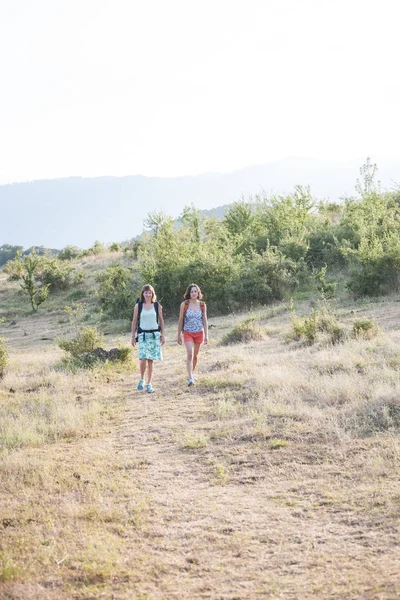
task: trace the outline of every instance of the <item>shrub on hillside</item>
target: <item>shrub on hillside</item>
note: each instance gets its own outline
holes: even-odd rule
[[[0,380],[4,377],[6,366],[8,362],[8,352],[6,346],[4,338],[0,338]]]
[[[372,339],[374,337],[379,333],[379,329],[375,323],[371,320],[367,318],[360,318],[353,322],[352,329],[352,336],[356,338]]]
[[[112,252],[122,252],[123,250],[123,248],[121,244],[116,242],[113,242],[109,247],[109,251]]]
[[[7,261],[12,260],[16,257],[18,252],[21,253],[24,247],[20,246],[15,246],[7,244],[4,244],[0,246],[0,266],[4,265]]]
[[[232,331],[225,335],[221,341],[221,345],[227,345],[241,343],[248,343],[254,341],[262,341],[264,338],[261,328],[255,317],[250,317],[242,322],[238,325],[232,329]]]
[[[97,327],[91,326],[81,328],[74,338],[68,340],[62,339],[58,340],[59,347],[74,357],[77,357],[85,353],[91,352],[96,348],[102,346],[104,338],[102,334],[98,331]]]
[[[37,279],[45,285],[50,286],[50,292],[67,289],[70,285],[70,280],[72,272],[75,270],[72,265],[59,261],[58,258],[52,258],[44,257],[40,259],[38,271],[37,275]]]
[[[131,320],[137,296],[134,289],[134,284],[131,270],[118,265],[108,267],[103,274],[102,273],[95,278],[99,285],[97,290],[97,294],[102,308],[110,317],[118,319],[126,319]]]
[[[228,239],[226,247],[221,247],[217,240],[207,240],[199,244],[196,240],[196,236],[201,234],[198,229],[199,225],[194,215],[191,224],[176,231],[174,230],[172,221],[167,220],[161,224],[153,235],[149,234],[143,238],[139,253],[139,265],[142,281],[150,281],[155,288],[157,295],[166,311],[170,311],[178,315],[184,292],[188,284],[193,281],[206,291],[205,299],[211,310],[221,312],[229,312],[232,298],[227,292],[227,286],[239,275],[241,258],[234,256],[233,248]]]
[[[35,311],[47,298],[50,292],[69,288],[71,275],[74,270],[73,266],[62,262],[57,258],[51,258],[49,255],[39,256],[35,250],[31,252],[23,257],[19,251],[14,260],[8,261],[4,267],[4,271],[9,275],[12,280],[21,280],[21,287],[28,296]]]
[[[296,313],[293,313],[291,322],[292,328],[292,338],[296,340],[304,340],[311,344],[315,343],[319,333],[326,334],[330,343],[334,344],[343,340],[345,336],[345,331],[338,321],[330,306],[326,303],[323,303],[315,307],[310,315],[303,317],[298,316]]]
[[[234,300],[240,305],[246,304],[251,300],[255,305],[260,304],[267,304],[275,300],[281,300],[287,290],[293,289],[297,284],[297,266],[295,262],[285,257],[277,250],[277,249],[269,248],[260,255],[253,252],[247,259],[243,260],[241,268],[237,276],[230,284],[228,289]]]
[[[85,251],[84,250],[83,255],[97,255],[105,252],[106,250],[104,244],[97,240],[96,240],[93,245]]]
[[[180,269],[179,274],[180,278],[179,293],[176,306],[179,312],[179,305],[183,298],[183,294],[189,282],[193,281],[199,284],[205,293],[205,300],[210,311],[214,313],[229,313],[234,307],[234,299],[233,295],[230,291],[230,285],[239,277],[240,271],[241,259],[230,254],[225,254],[216,249],[210,249],[206,245],[202,250],[199,258],[195,261],[191,261]]]
[[[400,230],[395,233],[391,233],[386,235],[382,238],[375,236],[371,238],[364,238],[357,249],[348,253],[351,266],[347,287],[357,296],[370,295],[380,295],[400,290]]]
[[[131,348],[124,346],[107,351],[102,348],[104,338],[97,328],[88,326],[78,330],[77,334],[71,339],[58,341],[59,347],[65,351],[68,355],[63,362],[64,367],[75,369],[76,368],[91,368],[98,365],[110,362],[127,363],[131,361]],[[66,307],[66,309],[73,310],[73,307]]]
[[[360,436],[369,436],[388,431],[397,432],[400,430],[400,401],[398,397],[394,396],[386,396],[372,400],[366,398],[356,409],[346,411],[343,416],[345,428],[353,431]]]
[[[291,324],[295,340],[305,340],[312,345],[315,342],[317,334],[317,320],[316,315],[314,310],[309,316],[305,317],[301,317],[296,314],[292,314]]]
[[[312,268],[321,268],[326,265],[335,268],[343,268],[347,262],[340,251],[338,239],[342,239],[343,235],[340,229],[340,224],[344,208],[342,204],[328,203],[320,202],[318,206],[318,211],[313,225],[308,232],[307,237],[309,247],[306,258],[307,264]]]
[[[120,363],[127,364],[132,362],[132,353],[131,348],[123,346],[124,347],[114,348],[108,351],[100,347],[96,348],[92,351],[71,358],[71,360],[66,362],[69,367],[83,368],[92,368],[107,363]]]
[[[318,269],[313,269],[313,277],[317,285],[317,289],[320,293],[323,299],[332,299],[335,295],[337,284],[334,282],[327,282],[326,279],[327,266],[326,265]]]
[[[20,280],[23,272],[22,250],[18,250],[15,256],[15,258],[6,262],[2,270],[7,274],[8,274],[11,280]]]
[[[57,256],[59,260],[72,260],[78,258],[82,255],[83,251],[77,247],[75,246],[67,246],[61,250]]]
[[[80,285],[85,279],[86,275],[86,271],[82,269],[82,270],[75,272],[73,276],[73,284],[76,285]]]

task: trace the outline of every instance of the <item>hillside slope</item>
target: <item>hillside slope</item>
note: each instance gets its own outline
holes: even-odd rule
[[[382,331],[373,340],[349,338],[335,347],[323,340],[310,347],[287,339],[292,314],[284,304],[255,311],[254,316],[265,338],[223,347],[220,340],[247,316],[210,317],[210,345],[201,349],[198,382],[193,390],[186,387],[184,350],[175,343],[176,321],[168,321],[164,361],[155,366],[154,395],[136,391],[137,371],[107,368],[73,373],[59,370],[60,351],[54,339],[69,326],[60,320],[62,312],[20,318],[17,324],[0,323],[0,336],[8,337],[11,361],[7,375],[0,383],[1,436],[0,474],[2,482],[1,509],[3,530],[0,542],[0,596],[17,600],[58,600],[112,597],[116,600],[169,598],[175,600],[280,598],[393,600],[398,597],[400,465],[399,421],[399,353],[398,304],[391,298],[381,302],[342,303],[337,309],[338,318],[348,330],[355,316],[375,319]],[[107,347],[129,342],[128,335],[107,337]],[[299,311],[310,311],[307,304],[296,306]]]

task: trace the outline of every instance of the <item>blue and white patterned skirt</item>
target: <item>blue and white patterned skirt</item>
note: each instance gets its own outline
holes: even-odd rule
[[[160,332],[155,332],[151,333],[141,333],[138,335],[139,351],[139,359],[158,360],[162,360],[161,343],[161,336]]]

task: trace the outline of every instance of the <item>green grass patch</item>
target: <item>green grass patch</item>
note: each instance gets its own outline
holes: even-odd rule
[[[264,334],[259,324],[254,316],[248,318],[235,327],[227,334],[222,338],[221,343],[223,345],[227,345],[243,343],[247,343],[255,341],[261,341],[265,339]]]
[[[199,449],[207,447],[209,439],[208,437],[202,434],[192,433],[185,433],[182,441],[181,442],[181,449],[187,449],[191,450],[195,449]]]

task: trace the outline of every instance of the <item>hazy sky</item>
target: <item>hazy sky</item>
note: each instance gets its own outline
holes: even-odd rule
[[[224,172],[291,156],[320,158],[389,157],[400,159],[400,79],[398,75],[398,21],[397,0],[181,0],[0,0],[0,182],[79,175],[88,176],[144,174],[150,176],[193,175],[208,171]]]

